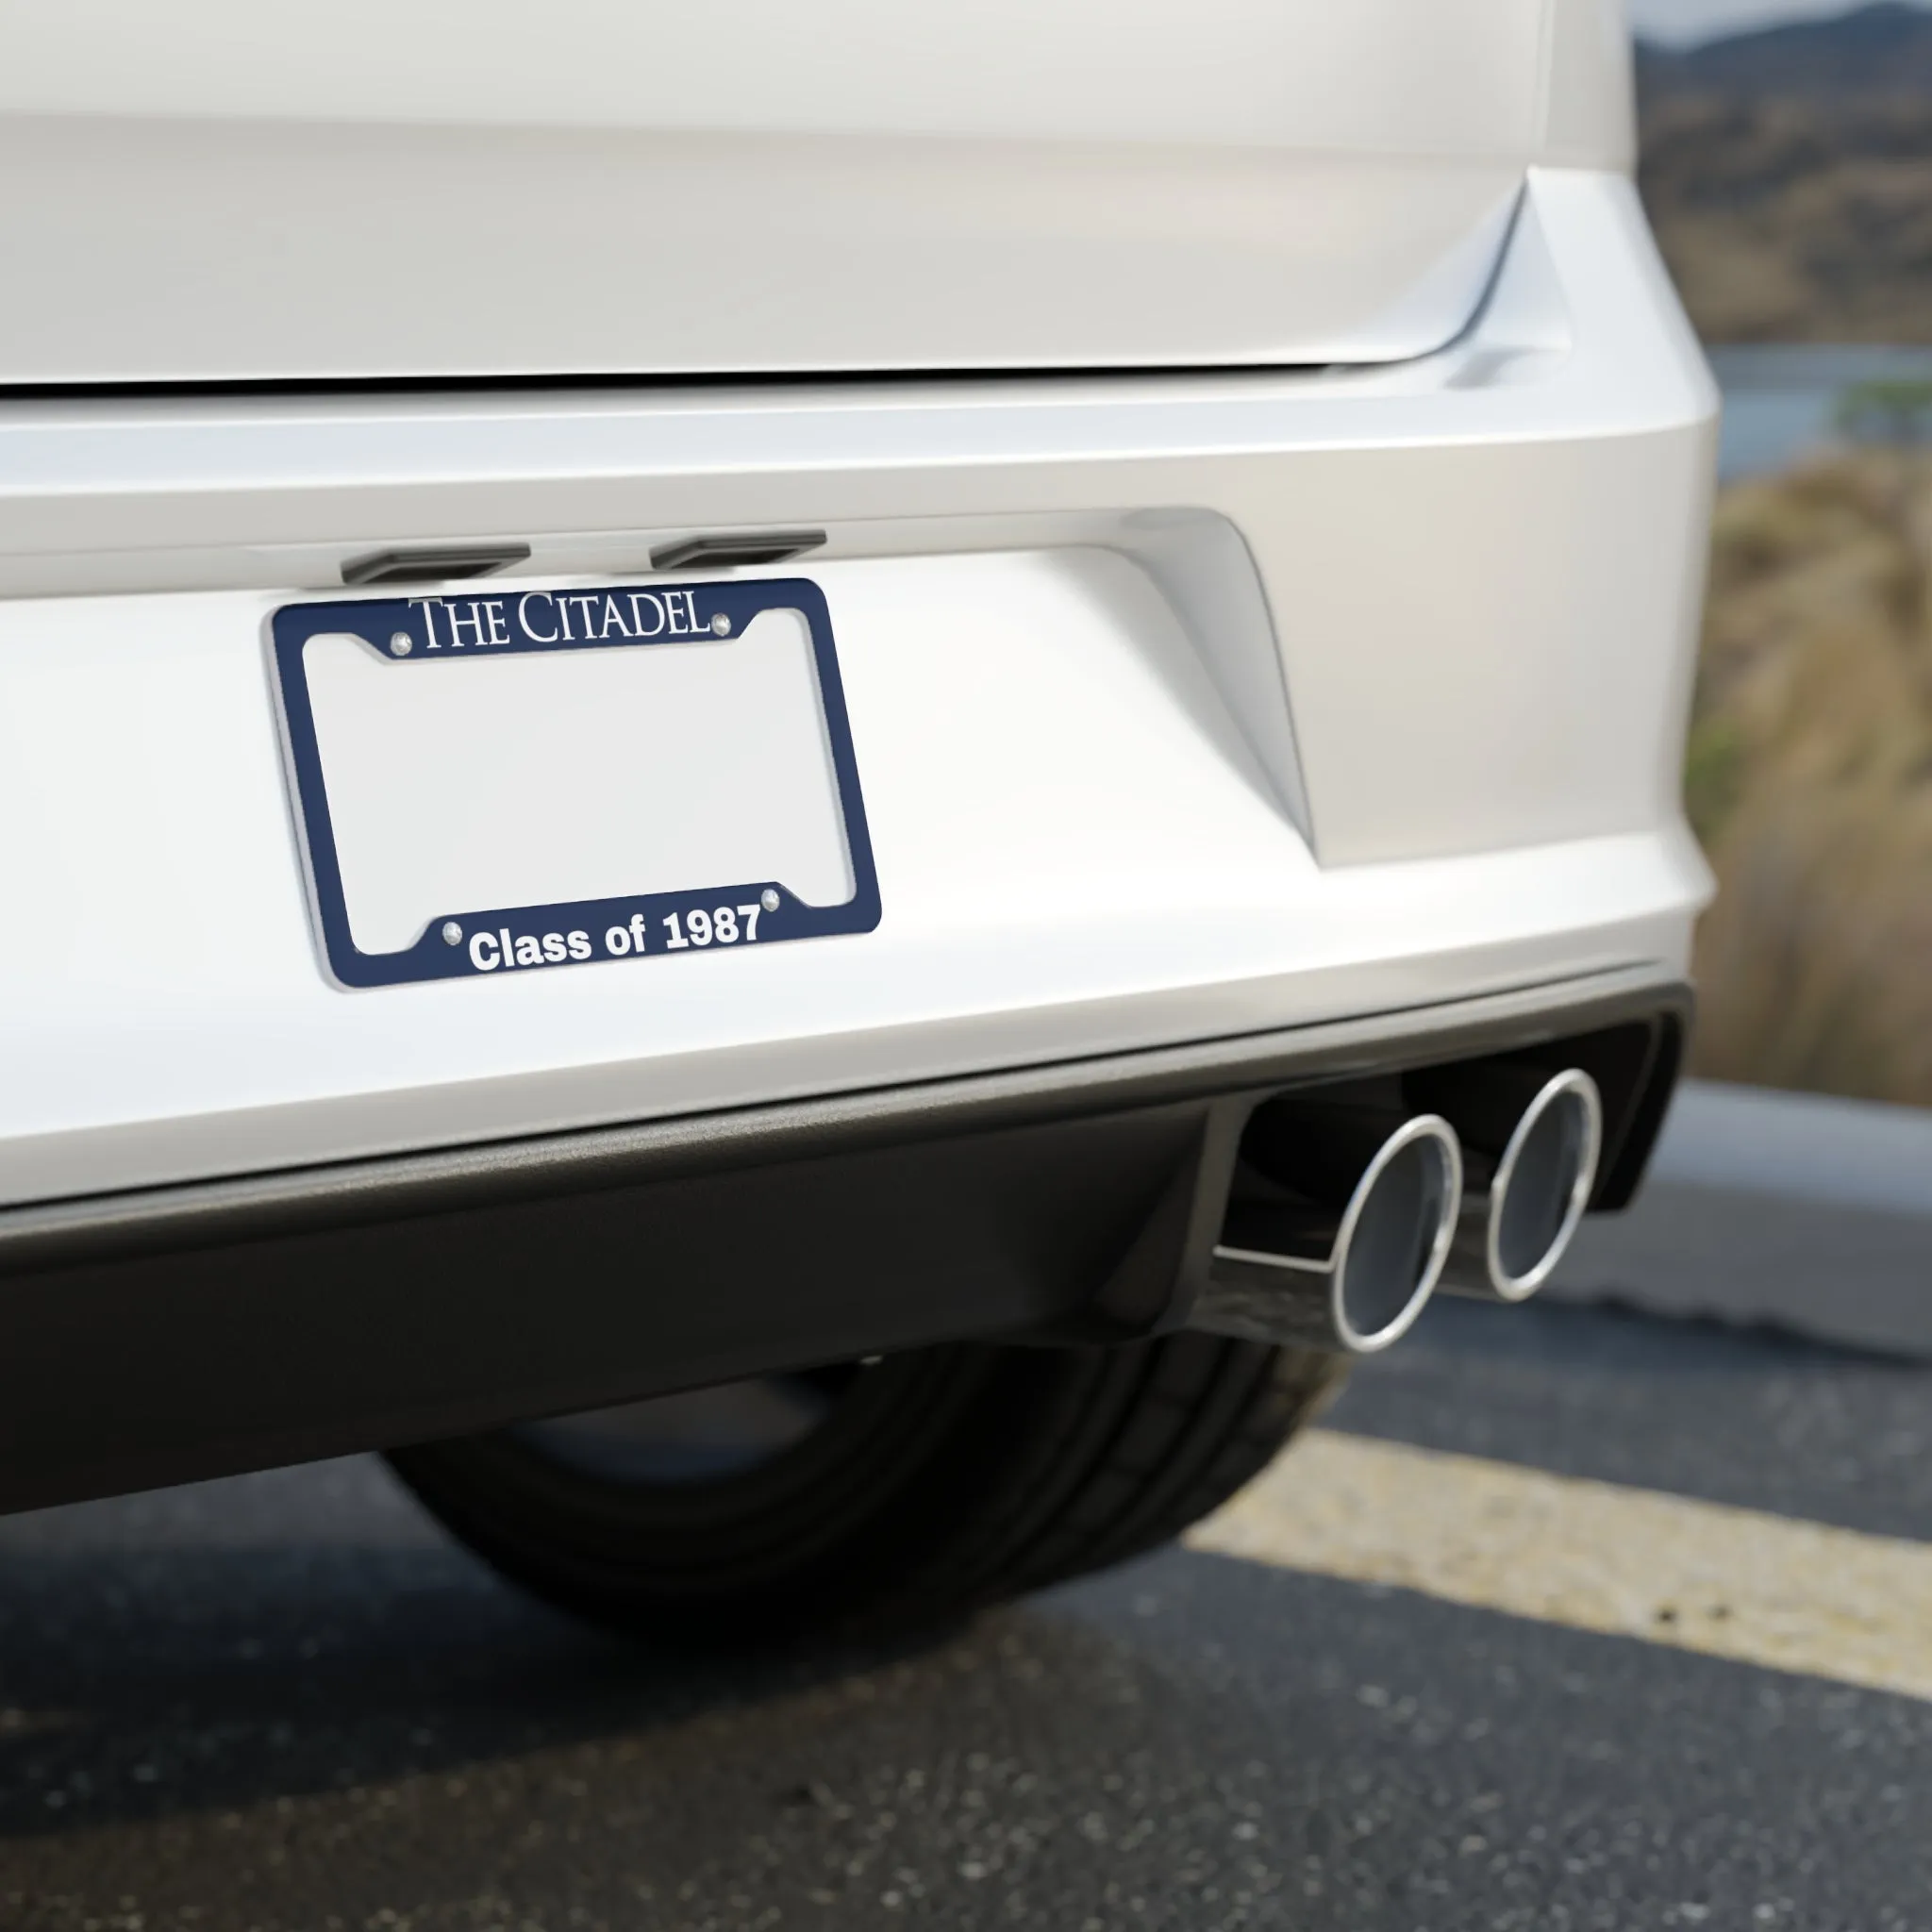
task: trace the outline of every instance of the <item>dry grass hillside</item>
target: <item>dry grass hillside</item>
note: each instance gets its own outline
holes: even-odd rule
[[[1822,458],[1790,475],[1730,487],[1720,500],[1687,787],[1692,815],[1721,878],[1720,896],[1699,929],[1700,1071],[1718,1077],[1932,1106],[1932,402],[1920,384],[1866,384],[1842,420],[1851,432],[1896,443]],[[1639,47],[1642,192],[1659,241],[1695,325],[1711,342],[1932,342],[1932,8],[1877,0],[1849,11],[1771,25],[1684,50]]]
[[[1785,476],[1734,485],[1720,499],[1688,780],[1690,812],[1721,879],[1720,896],[1700,928],[1697,961],[1702,1001],[1696,1069],[1713,1077],[1932,1106],[1932,455],[1872,449],[1825,458]]]

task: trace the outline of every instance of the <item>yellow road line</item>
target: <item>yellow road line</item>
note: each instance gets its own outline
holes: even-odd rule
[[[1441,1599],[1924,1698],[1932,1698],[1932,1547],[1749,1510],[1313,1429],[1246,1491],[1188,1537],[1191,1547],[1329,1576],[1406,1588]]]

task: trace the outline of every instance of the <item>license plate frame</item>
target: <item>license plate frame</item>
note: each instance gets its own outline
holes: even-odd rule
[[[737,581],[595,585],[387,599],[341,599],[283,605],[269,620],[269,646],[298,843],[325,971],[339,987],[357,991],[453,978],[518,978],[530,968],[683,956],[873,931],[883,912],[828,606],[821,589],[808,578]],[[453,906],[429,917],[414,942],[396,951],[364,951],[356,941],[306,658],[311,640],[345,636],[358,640],[397,676],[437,675],[437,667],[492,657],[697,644],[726,649],[770,610],[792,610],[804,621],[852,892],[841,904],[808,903],[781,877],[743,877],[698,886],[498,906]],[[572,599],[587,630],[608,597],[638,620],[631,634],[599,636],[575,635],[558,601]],[[525,939],[566,942],[566,957],[527,958]],[[735,937],[727,940],[713,914],[728,911]],[[691,912],[711,938],[698,941]]]

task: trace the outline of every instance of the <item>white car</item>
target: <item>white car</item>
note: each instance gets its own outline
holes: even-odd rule
[[[548,1597],[629,1628],[734,1639],[938,1618],[1170,1538],[1252,1474],[1360,1353],[1395,1342],[1439,1281],[1508,1302],[1539,1287],[1582,1212],[1629,1198],[1677,1070],[1689,936],[1707,881],[1677,801],[1714,444],[1715,396],[1634,196],[1628,46],[1610,0],[1165,0],[555,1],[26,2],[0,24],[0,1506],[17,1507],[373,1447],[474,1547]]]

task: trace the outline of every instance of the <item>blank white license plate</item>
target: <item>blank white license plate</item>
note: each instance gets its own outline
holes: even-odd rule
[[[828,613],[815,584],[788,580],[519,591],[285,606],[272,622],[275,668],[312,902],[329,973],[353,989],[735,948],[874,929],[881,911]]]

